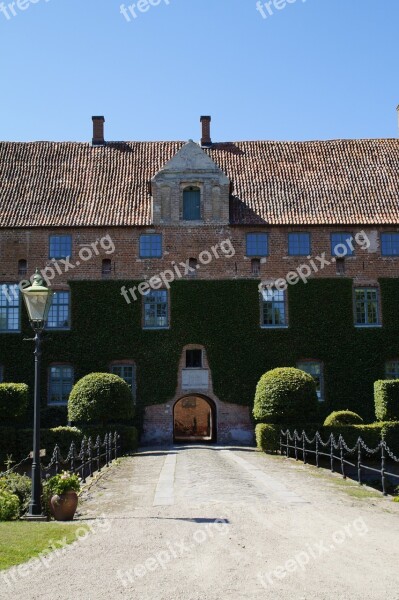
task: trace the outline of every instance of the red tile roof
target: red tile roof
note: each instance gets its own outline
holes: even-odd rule
[[[235,224],[263,223],[273,225],[357,225],[378,224],[399,225],[399,140],[392,139],[374,140],[348,140],[305,142],[245,142],[213,144],[212,148],[205,150],[233,182],[231,205],[231,222]],[[2,142],[0,146],[0,227],[150,225],[151,201],[147,184],[161,167],[183,146],[183,142],[117,142],[94,148],[85,143],[54,143],[50,142],[18,143]]]

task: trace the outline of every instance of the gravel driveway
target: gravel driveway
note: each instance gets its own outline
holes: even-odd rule
[[[335,600],[399,599],[399,505],[367,491],[359,499],[357,484],[346,484],[337,476],[278,457],[268,457],[249,448],[191,446],[158,450],[144,450],[110,469],[85,493],[78,518],[92,529],[90,536],[81,531],[81,539],[63,551],[59,548],[47,561],[24,575],[17,570],[0,574],[0,597],[21,600],[81,600],[114,599],[167,600],[252,600],[256,599]]]

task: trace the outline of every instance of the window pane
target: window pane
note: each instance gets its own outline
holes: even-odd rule
[[[321,363],[317,361],[305,361],[297,363],[297,368],[307,373],[313,377],[315,381],[316,385],[316,389],[319,400],[323,400],[324,396],[323,368]]]
[[[135,393],[135,385],[136,387],[135,378],[135,367],[132,365],[111,365],[110,372],[122,378],[129,386],[132,391],[133,396]]]
[[[52,235],[49,239],[49,259],[62,259],[71,256],[72,252],[72,237],[68,235],[56,236]]]
[[[399,361],[390,361],[386,363],[385,372],[386,370],[386,378],[389,379],[399,379]]]
[[[289,233],[288,237],[289,255],[310,255],[310,233]]]
[[[389,256],[399,256],[399,233],[382,233],[381,236],[381,249],[382,255]]]
[[[200,349],[194,349],[192,350],[187,350],[186,353],[186,368],[202,368],[202,350]]]
[[[140,257],[144,258],[153,257],[158,258],[162,256],[162,236],[158,234],[148,234],[140,236]]]
[[[371,288],[359,288],[355,290],[355,301],[356,325],[379,325],[379,313],[378,294],[378,290]]]
[[[20,330],[20,293],[18,285],[14,284],[0,284],[1,289],[0,292],[0,331],[6,332],[8,331],[12,332]]]
[[[268,256],[268,234],[264,233],[251,233],[246,235],[246,256]]]
[[[271,327],[286,326],[285,305],[285,292],[271,289],[262,290],[262,319],[263,317],[262,325]]]
[[[51,307],[49,312],[47,324],[47,328],[60,329],[68,329],[70,325],[70,291],[61,291],[54,294]]]
[[[167,292],[164,290],[155,291],[153,290],[143,298],[144,306],[144,327],[149,328],[162,328],[168,326],[168,315]]]
[[[344,257],[353,255],[353,251],[351,247],[353,244],[353,236],[349,233],[335,233],[331,235],[331,252],[332,256]]]
[[[49,386],[48,401],[50,403],[62,403],[66,404],[73,386],[73,369],[69,366],[50,366]]]

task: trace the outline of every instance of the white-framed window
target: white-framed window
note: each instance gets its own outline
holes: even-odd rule
[[[110,365],[110,372],[118,376],[124,380],[129,386],[132,392],[133,398],[135,398],[136,392],[136,368],[134,362],[123,362],[121,363],[114,363]]]
[[[386,379],[399,379],[399,360],[390,360],[385,363],[385,373]]]
[[[145,329],[155,329],[166,328],[169,326],[168,309],[168,294],[167,290],[152,290],[143,297],[143,309],[144,313],[143,318],[143,325]]]
[[[70,292],[65,290],[63,291],[58,291],[53,295],[52,302],[48,317],[47,324],[47,329],[63,329],[65,330],[70,329]]]
[[[49,367],[48,390],[48,405],[63,405],[67,404],[69,396],[73,386],[74,380],[74,371],[71,365],[54,364]]]
[[[355,298],[355,325],[359,327],[368,327],[377,326],[380,324],[379,311],[379,292],[378,288],[355,288],[354,292]]]
[[[0,286],[0,332],[5,333],[11,332],[11,333],[20,331],[20,300],[21,296],[19,288],[17,284],[9,283],[2,283]]]
[[[285,291],[280,291],[273,288],[266,288],[261,291],[261,327],[266,328],[272,328],[285,327],[287,326],[286,303],[286,295]]]
[[[307,373],[313,377],[315,381],[317,394],[319,401],[324,401],[324,373],[323,364],[321,361],[311,360],[305,360],[297,362],[297,368]]]

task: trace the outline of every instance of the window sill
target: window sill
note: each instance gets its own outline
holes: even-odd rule
[[[48,404],[47,402],[47,407],[67,407],[68,405],[68,403],[66,402],[49,402]]]
[[[144,326],[141,328],[145,331],[153,331],[166,330],[170,330],[170,326],[162,327],[148,327]]]
[[[269,326],[261,325],[260,328],[266,330],[271,330],[269,329],[275,330],[288,329],[289,327],[288,325],[276,326]]]
[[[366,325],[355,324],[354,327],[358,329],[367,329],[372,328],[370,329],[381,328],[382,326],[382,324],[378,324],[370,325],[366,324]]]
[[[0,330],[0,334],[21,334],[21,330]]]

